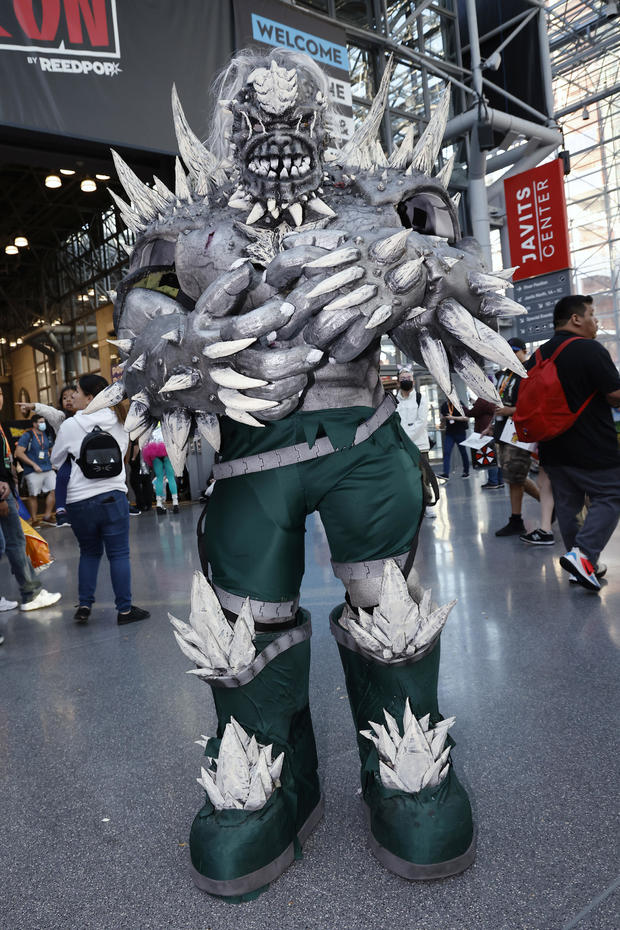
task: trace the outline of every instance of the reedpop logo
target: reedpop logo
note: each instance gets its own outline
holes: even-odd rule
[[[10,0],[0,22],[0,50],[27,52],[27,62],[47,72],[73,74],[94,74],[102,76],[113,76],[120,73],[120,52],[116,0],[16,0]]]

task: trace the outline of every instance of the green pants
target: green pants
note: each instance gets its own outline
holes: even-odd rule
[[[359,407],[298,413],[260,429],[222,419],[222,457],[224,461],[308,441],[311,446],[318,436],[328,435],[337,452],[315,460],[217,481],[210,501],[201,546],[202,562],[209,561],[216,585],[233,594],[271,602],[291,601],[298,596],[305,563],[304,540],[306,515],[318,510],[327,535],[333,562],[356,562],[397,556],[407,551],[415,534],[422,513],[422,488],[418,451],[402,431],[397,414],[392,415],[371,437],[357,446],[351,447],[356,428],[373,414],[372,407]]]

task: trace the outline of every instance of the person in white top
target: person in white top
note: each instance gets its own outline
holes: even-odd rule
[[[402,368],[398,374],[399,389],[396,396],[401,424],[405,432],[409,438],[428,459],[430,445],[427,428],[428,416],[428,400],[422,392],[415,392],[413,374],[411,368]]]
[[[92,399],[109,385],[100,375],[85,374],[80,376],[73,400],[75,415],[60,424],[52,455],[52,464],[58,468],[69,455],[72,461],[67,493],[67,508],[72,528],[80,546],[80,557],[78,578],[79,606],[74,619],[81,624],[87,623],[94,602],[98,570],[104,548],[108,558],[117,611],[117,622],[122,624],[145,619],[150,613],[131,604],[131,579],[129,554],[129,507],[124,469],[117,475],[94,479],[85,476],[77,461],[85,437],[96,427],[112,436],[124,456],[128,443],[128,437],[115,411],[106,408],[91,414],[85,412]]]

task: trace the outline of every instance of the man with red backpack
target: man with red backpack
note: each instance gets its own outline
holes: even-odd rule
[[[598,326],[591,296],[570,295],[561,299],[554,308],[554,336],[535,353],[525,366],[531,374],[521,385],[515,416],[515,426],[520,437],[528,441],[539,440],[539,456],[552,484],[558,523],[567,551],[559,562],[583,587],[597,591],[606,568],[599,560],[599,555],[613,534],[620,517],[620,450],[611,411],[611,406],[620,406],[620,376],[608,352],[596,339]],[[590,503],[583,526],[578,518],[588,497]]]

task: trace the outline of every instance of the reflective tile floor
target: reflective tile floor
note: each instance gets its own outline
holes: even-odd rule
[[[493,533],[509,516],[507,492],[481,492],[481,475],[463,481],[457,476],[445,487],[437,518],[423,522],[417,567],[439,601],[459,598],[441,640],[440,705],[444,715],[456,714],[454,763],[471,792],[480,835],[476,865],[459,877],[428,883],[409,883],[385,871],[370,854],[358,784],[355,742],[337,650],[326,623],[330,607],[341,600],[341,584],[332,577],[324,534],[314,516],[308,520],[307,567],[301,603],[311,610],[314,623],[312,697],[327,815],[304,847],[304,855],[256,902],[235,906],[205,895],[194,887],[187,872],[189,824],[203,799],[198,777],[202,751],[193,741],[215,729],[209,688],[185,672],[189,665],[176,646],[166,616],[167,609],[187,620],[191,571],[197,567],[195,528],[199,507],[187,505],[177,517],[146,514],[131,520],[134,601],[152,612],[151,620],[120,629],[116,624],[106,564],[102,568],[97,601],[89,626],[77,628],[72,621],[76,593],[77,549],[71,530],[46,529],[56,561],[43,577],[46,588],[65,593],[58,607],[22,615],[15,611],[0,616],[7,643],[0,649],[0,926],[5,930],[125,930],[267,930],[390,928],[419,930],[616,930],[620,927],[619,834],[618,656],[620,649],[620,531],[607,549],[608,580],[598,596],[570,584],[557,563],[562,547],[531,549],[516,538],[496,539]],[[5,559],[0,565],[0,593],[14,598],[15,588]],[[525,505],[528,528],[536,526],[536,504]]]

